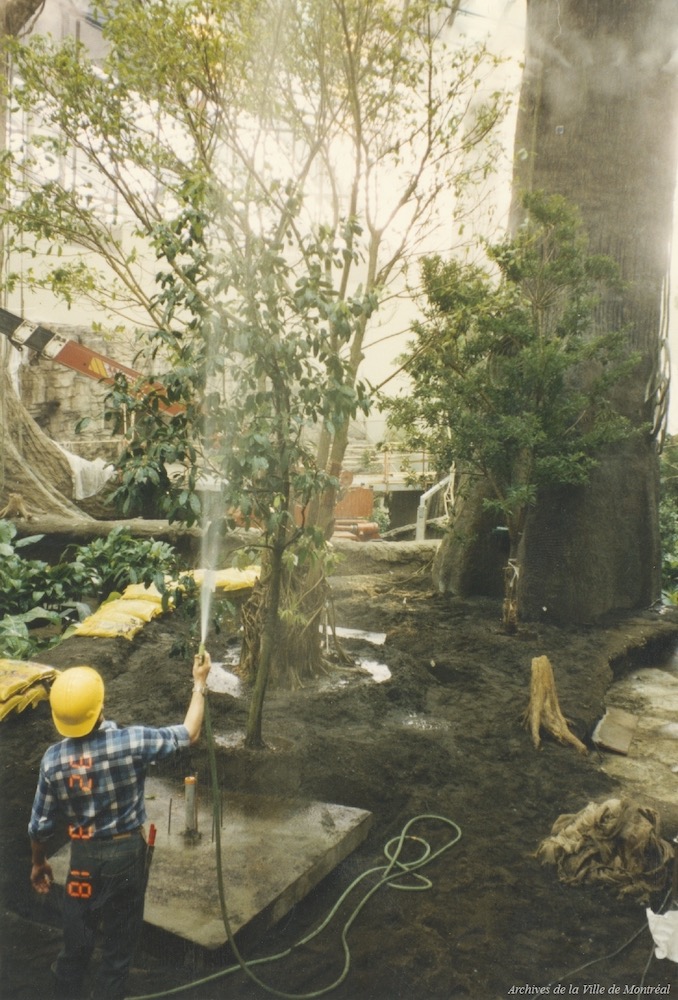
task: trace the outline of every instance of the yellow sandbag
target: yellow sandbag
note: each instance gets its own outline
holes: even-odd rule
[[[162,605],[162,595],[154,585],[147,586],[143,584],[131,584],[126,587],[121,596],[123,600],[142,600]]]
[[[251,588],[260,575],[260,568],[256,566],[250,566],[243,569],[230,568],[213,571],[198,569],[182,574],[185,576],[192,577],[197,586],[202,586],[206,573],[212,572],[214,588],[227,591]],[[154,585],[146,586],[142,584],[130,584],[121,595],[122,599],[146,600],[160,604],[162,603],[162,595]],[[167,585],[170,590],[178,585],[178,581],[174,581],[168,578]]]
[[[34,662],[0,658],[0,721],[12,712],[21,712],[30,705],[34,707],[39,702],[48,699],[49,695],[47,686],[56,676],[57,672],[54,667]]]
[[[0,702],[0,722],[13,711],[20,713],[26,708],[30,706],[34,708],[41,701],[48,700],[49,694],[46,688],[41,684],[36,684],[25,692],[14,695],[5,702]]]
[[[71,635],[107,638],[123,637],[131,639],[142,629],[145,623],[138,619],[126,621],[113,621],[101,619],[95,620],[91,617],[75,626]]]
[[[89,617],[74,626],[70,634],[75,635],[107,638],[120,636],[131,639],[139,632],[145,623],[162,613],[162,596],[155,586],[148,587],[138,584],[127,586],[121,597],[103,604]],[[213,572],[214,589],[225,591],[232,591],[251,588],[259,577],[260,569],[256,566],[251,566],[244,569],[226,569]],[[198,587],[202,584],[206,571],[201,568],[191,573]]]
[[[213,571],[213,587],[218,590],[231,591],[253,587],[260,574],[260,566],[250,566],[243,569],[231,568]],[[202,585],[205,575],[208,571],[204,569],[197,569],[191,573],[197,585]]]
[[[4,658],[0,658],[0,702],[4,702],[17,693],[22,692],[32,685],[38,682],[49,682],[55,678],[57,671],[51,666],[30,661],[26,661]]]
[[[163,612],[161,605],[148,600],[140,599],[131,600],[124,597],[119,600],[112,602],[103,606],[97,611],[102,611],[105,609],[113,608],[114,616],[119,617],[122,621],[129,617],[133,617],[141,620],[147,622]],[[110,619],[110,613],[102,616]]]
[[[112,637],[120,635],[131,638],[138,633],[145,623],[162,613],[161,605],[151,601],[142,599],[138,600],[120,598],[101,605],[96,611],[82,622],[75,625],[72,634],[99,637]]]
[[[110,637],[123,636],[127,638],[133,638],[143,627],[146,621],[123,606],[134,603],[120,600],[116,600],[101,606],[98,610],[83,621],[75,625],[71,634],[95,637]],[[148,607],[154,607],[150,603]]]
[[[215,583],[216,589],[227,591],[231,591],[253,587],[260,574],[260,567],[256,566],[251,566],[243,569],[232,569],[221,570],[216,573],[216,578]]]
[[[145,623],[139,620],[125,623],[121,622],[94,621],[87,619],[75,628],[71,634],[75,635],[92,637],[109,638],[124,637],[130,639],[134,638],[143,627]]]

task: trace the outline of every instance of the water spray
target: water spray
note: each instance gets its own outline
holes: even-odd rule
[[[220,531],[222,524],[221,494],[215,491],[208,491],[203,499],[202,535],[200,556],[202,573],[200,592],[200,640],[203,653],[208,633],[211,607],[216,584],[216,575],[220,554]]]
[[[201,585],[200,598],[200,607],[201,611],[200,622],[200,636],[199,655],[204,655],[205,649],[205,644],[209,627],[209,618],[213,593],[215,588],[215,583],[216,571],[213,566],[203,568],[203,577]]]

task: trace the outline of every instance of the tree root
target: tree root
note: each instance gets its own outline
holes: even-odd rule
[[[530,729],[535,749],[540,747],[540,730],[542,729],[554,736],[559,742],[574,746],[581,753],[587,754],[587,748],[570,730],[559,706],[552,666],[546,655],[532,658],[530,700],[524,716],[524,725]]]
[[[32,520],[32,515],[29,514],[24,503],[23,496],[19,493],[9,493],[8,502],[4,508],[0,512],[0,519],[21,518],[27,520]]]
[[[326,605],[327,588],[324,577],[312,581],[302,598],[297,597],[292,585],[284,589],[279,616],[276,639],[268,682],[270,686],[291,690],[301,689],[306,683],[328,673],[330,668],[323,656],[321,625]],[[259,579],[241,610],[242,640],[240,662],[235,672],[246,683],[254,683],[258,667],[260,637],[263,629],[268,595],[265,584]],[[350,658],[339,650],[338,657],[346,662],[350,662]],[[334,632],[334,622],[327,625]],[[308,582],[302,579],[302,585]]]

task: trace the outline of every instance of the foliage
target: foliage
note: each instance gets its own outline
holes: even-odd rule
[[[257,684],[266,684],[267,660],[282,651],[280,601],[304,594],[325,600],[318,578],[352,417],[370,407],[370,393],[359,377],[367,335],[381,299],[404,288],[409,260],[427,234],[469,207],[471,189],[486,180],[496,152],[490,138],[508,103],[489,80],[498,60],[481,45],[465,45],[449,34],[450,10],[445,0],[417,0],[401,5],[384,0],[195,0],[98,0],[97,14],[109,52],[99,67],[76,42],[36,39],[12,49],[18,80],[12,96],[16,107],[35,118],[32,146],[5,160],[11,205],[6,218],[13,253],[41,253],[31,279],[66,300],[87,299],[138,327],[143,366],[155,388],[141,393],[119,376],[107,402],[128,430],[115,497],[124,514],[155,505],[173,521],[216,521],[215,511],[205,509],[209,485],[219,493],[228,528],[237,520],[261,530],[263,611],[251,619],[263,635],[250,645],[258,660]],[[157,261],[152,284],[143,277],[150,260]],[[306,607],[306,620],[313,621],[318,608]]]
[[[378,500],[375,504],[372,514],[373,521],[378,525],[379,533],[383,535],[387,531],[390,529],[390,513],[383,500]]]
[[[109,52],[100,68],[77,43],[34,38],[12,51],[19,82],[12,95],[17,107],[35,118],[32,145],[5,159],[13,203],[8,216],[12,252],[36,254],[37,267],[22,274],[68,301],[87,299],[123,317],[133,315],[141,334],[146,367],[153,368],[159,391],[139,401],[120,378],[111,402],[125,406],[130,438],[121,460],[121,479],[116,497],[126,515],[156,503],[170,518],[193,524],[200,516],[199,471],[217,462],[216,479],[230,482],[245,453],[213,455],[202,434],[206,416],[210,443],[230,409],[214,398],[226,385],[235,416],[243,417],[242,384],[254,398],[260,380],[264,405],[288,405],[266,382],[273,372],[304,398],[290,415],[292,441],[315,426],[313,465],[334,475],[316,480],[314,489],[332,489],[346,446],[350,413],[368,400],[357,379],[366,332],[379,296],[404,273],[409,255],[426,230],[455,211],[445,193],[454,191],[458,202],[473,183],[485,180],[494,154],[489,138],[508,101],[486,83],[498,60],[481,46],[464,46],[450,34],[448,4],[419,0],[396,8],[387,0],[285,0],[276,3],[229,0],[137,4],[135,0],[100,0],[95,9]],[[250,469],[260,483],[268,468],[275,479],[280,441],[262,419],[243,440],[254,449]],[[138,277],[154,256],[159,262],[154,289]],[[185,408],[169,420],[159,420],[163,399]],[[166,466],[184,469],[182,481],[172,485]],[[75,164],[76,184],[60,166],[67,157]],[[308,496],[310,447],[303,456],[307,475],[301,493]],[[247,506],[253,509],[257,492],[251,485]],[[63,257],[74,247],[86,254]]]
[[[77,561],[56,567],[53,571],[43,560],[25,559],[20,551],[39,540],[43,536],[33,536],[16,540],[16,527],[10,521],[0,521],[0,614],[12,616],[25,614],[37,607],[43,607],[46,613],[65,604],[79,589],[82,593],[84,578]]]
[[[114,528],[103,537],[95,539],[86,545],[76,547],[70,564],[77,566],[79,580],[86,580],[86,593],[107,595],[115,591],[121,591],[129,584],[139,583],[148,586],[154,585],[161,592],[166,591],[166,577],[177,577],[179,569],[177,554],[170,544],[152,539],[140,539],[133,536],[123,526]],[[71,556],[67,552],[62,561]]]
[[[48,647],[59,641],[60,637],[60,628],[62,620],[59,614],[55,612],[48,612],[41,608],[35,608],[23,614],[5,615],[0,619],[0,656],[17,659],[28,659],[40,649]],[[46,636],[42,633],[38,639],[34,630],[32,633],[29,626],[37,622],[55,627]]]
[[[195,311],[195,335],[190,341],[172,332],[175,310],[186,309],[181,286],[169,270],[162,278],[167,330],[165,342],[175,339],[174,350],[181,355],[190,386],[203,384],[200,414],[189,400],[186,410],[167,423],[161,412],[149,413],[146,400],[134,400],[124,384],[114,388],[109,397],[113,408],[125,407],[138,415],[123,460],[125,468],[115,495],[125,506],[139,502],[149,480],[158,484],[168,463],[187,462],[189,479],[182,488],[166,493],[168,519],[193,523],[203,516],[203,506],[196,493],[199,449],[221,495],[215,508],[236,511],[245,525],[255,524],[263,530],[266,546],[283,521],[285,531],[293,529],[290,506],[293,498],[303,509],[330,479],[317,465],[306,429],[322,418],[337,427],[368,406],[367,394],[360,384],[352,387],[338,349],[350,337],[354,324],[363,320],[377,306],[375,297],[348,298],[340,307],[323,275],[331,257],[348,250],[333,241],[308,250],[309,274],[296,280],[273,237],[251,238],[246,258],[240,251],[223,257],[217,282],[232,292],[228,305],[219,301],[218,290],[210,297],[211,309],[193,300],[189,309]],[[207,255],[203,240],[197,233],[186,240],[184,249],[199,258]],[[228,399],[214,386],[225,377],[231,389]],[[198,443],[196,436],[204,426],[206,438]],[[206,225],[209,212],[205,207],[203,220]]]
[[[167,543],[135,539],[121,528],[113,528],[107,537],[69,550],[58,563],[51,565],[41,560],[24,558],[21,551],[40,540],[40,535],[16,540],[16,527],[10,521],[0,521],[0,655],[27,656],[44,640],[30,631],[29,625],[39,622],[54,625],[74,617],[83,619],[90,611],[89,602],[99,602],[115,590],[121,590],[130,583],[155,584],[162,594],[164,602],[182,600],[186,582],[181,578],[176,553]],[[48,645],[60,639],[60,632],[52,630],[44,641]],[[179,586],[170,592],[166,583],[168,577],[176,579]]]
[[[622,331],[594,333],[593,312],[598,296],[615,282],[615,265],[607,258],[589,253],[577,211],[560,197],[535,194],[526,197],[527,221],[514,238],[487,248],[488,261],[497,267],[499,280],[480,267],[432,256],[423,262],[423,277],[428,303],[425,320],[415,326],[416,339],[404,360],[415,387],[412,393],[391,403],[390,421],[407,435],[411,448],[427,448],[442,475],[455,461],[485,479],[491,492],[488,502],[508,525],[514,553],[522,533],[527,509],[535,503],[540,487],[557,484],[584,485],[603,448],[629,435],[628,423],[617,413],[612,402],[613,390],[638,362],[636,356],[628,356]]]

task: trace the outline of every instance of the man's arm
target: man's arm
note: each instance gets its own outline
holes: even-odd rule
[[[45,894],[50,891],[53,880],[53,875],[52,868],[47,859],[44,843],[31,838],[32,862],[30,880],[35,891],[41,894]]]
[[[207,652],[195,656],[193,664],[193,673],[194,687],[184,722],[184,724],[188,731],[191,744],[195,743],[199,738],[202,726],[204,714],[204,702],[206,694],[206,682],[211,666],[211,658]]]
[[[30,880],[33,887],[40,894],[49,893],[53,880],[52,868],[47,861],[45,844],[53,832],[56,812],[56,801],[45,773],[43,757],[40,769],[39,779],[34,798],[28,830],[31,845],[32,857],[32,865]]]

